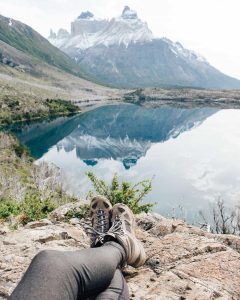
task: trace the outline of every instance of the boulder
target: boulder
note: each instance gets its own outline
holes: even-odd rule
[[[84,204],[83,201],[77,201],[79,202],[74,202],[65,204],[59,207],[50,213],[48,218],[53,222],[64,221],[67,214],[71,211],[77,209],[83,205]]]

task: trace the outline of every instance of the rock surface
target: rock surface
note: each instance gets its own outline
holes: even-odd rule
[[[137,217],[137,235],[143,242],[147,253],[148,259],[145,265],[138,269],[128,267],[124,271],[130,290],[131,299],[188,300],[201,300],[214,299],[235,300],[240,299],[240,238],[235,236],[210,234],[187,224],[180,220],[172,220],[166,219],[156,214],[144,214]],[[73,222],[69,224],[61,222],[54,223],[45,220],[29,224],[13,232],[6,226],[2,224],[0,232],[0,299],[6,299],[18,282],[35,254],[44,249],[52,249],[64,251],[77,250],[89,247],[89,240],[80,222]]]

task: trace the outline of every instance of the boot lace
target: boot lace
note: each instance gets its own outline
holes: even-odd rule
[[[106,232],[108,228],[109,220],[104,210],[100,209],[96,212],[97,221],[95,227],[95,228],[87,224],[84,224],[84,229],[85,227],[86,232],[90,237],[92,243],[96,244],[99,243],[103,244],[104,242],[104,237]]]
[[[122,221],[119,216],[116,216],[115,220],[112,223],[112,225],[108,232],[108,234],[120,235],[124,235],[123,227],[122,222]]]

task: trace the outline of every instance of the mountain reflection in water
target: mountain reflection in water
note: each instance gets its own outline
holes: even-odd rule
[[[17,133],[18,137],[29,147],[36,158],[42,157],[51,147],[56,146],[59,151],[63,149],[67,152],[76,151],[77,157],[90,166],[95,166],[100,159],[111,159],[121,161],[126,169],[128,169],[136,164],[139,158],[145,156],[152,143],[164,142],[170,138],[175,138],[183,132],[199,125],[208,117],[215,113],[217,110],[212,108],[194,109],[182,109],[168,108],[146,109],[138,106],[130,105],[114,105],[112,106],[102,107],[75,117],[69,118],[60,118],[48,123],[43,123],[27,126]]]
[[[240,110],[219,110],[210,108],[188,109],[167,108],[149,109],[132,105],[113,105],[99,108],[70,118],[62,117],[50,122],[35,123],[15,128],[15,132],[23,143],[29,147],[36,158],[52,163],[60,167],[66,175],[64,183],[65,188],[81,197],[85,196],[92,187],[85,173],[91,170],[109,183],[114,173],[118,174],[120,179],[135,182],[154,177],[152,192],[147,196],[146,201],[158,202],[154,207],[155,211],[165,215],[175,215],[177,206],[184,207],[184,216],[190,221],[196,221],[200,210],[209,210],[209,204],[221,196],[230,206],[240,198],[240,160],[238,159],[240,150]]]

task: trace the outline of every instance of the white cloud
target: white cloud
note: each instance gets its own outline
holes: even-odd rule
[[[137,11],[139,15],[143,20],[147,21],[150,28],[156,36],[165,36],[175,41],[179,41],[186,47],[194,50],[200,53],[207,58],[210,63],[227,74],[236,77],[240,79],[240,41],[238,37],[238,31],[240,27],[240,19],[238,15],[240,10],[240,4],[239,0],[183,0],[179,1],[175,0],[164,0],[160,1],[152,0],[90,0],[86,1],[82,0],[43,0],[39,1],[31,0],[0,0],[0,10],[1,14],[17,19],[31,26],[46,37],[49,33],[49,29],[52,28],[56,31],[59,27],[63,27],[69,30],[71,21],[77,17],[83,10],[90,10],[97,16],[107,18],[121,14],[122,7],[127,4]]]

